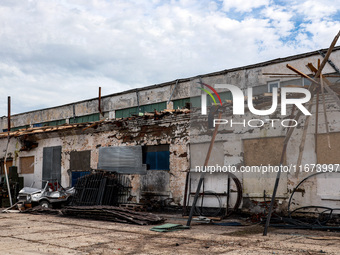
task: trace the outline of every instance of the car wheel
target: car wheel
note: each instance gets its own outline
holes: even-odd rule
[[[48,201],[44,200],[43,201],[39,201],[41,202],[39,203],[41,207],[46,208],[51,208],[51,205]]]

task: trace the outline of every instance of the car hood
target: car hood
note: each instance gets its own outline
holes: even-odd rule
[[[19,195],[20,193],[31,194],[37,193],[43,191],[40,189],[29,187],[25,187],[19,191]]]

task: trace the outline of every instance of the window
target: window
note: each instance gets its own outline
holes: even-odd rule
[[[329,133],[330,138],[331,148],[328,147],[328,143],[327,134],[318,134],[317,137],[317,160],[318,164],[340,164],[340,132],[331,132],[333,133]],[[339,171],[340,169],[336,170]]]
[[[82,171],[91,170],[90,164],[91,160],[91,151],[89,150],[85,150],[87,151],[71,151],[70,154],[70,170],[75,171]]]
[[[138,111],[137,107],[133,107],[124,109],[116,110],[116,116],[114,117],[119,118],[124,118],[129,117],[134,114],[137,114],[138,112]]]
[[[265,138],[247,139],[243,140],[244,154],[244,162],[246,166],[250,166],[271,165],[279,165],[281,157],[284,139],[284,137],[268,137],[270,138]]]
[[[165,108],[166,110],[166,102],[159,102],[161,103],[157,103],[146,105],[141,105],[138,110],[138,107],[134,107],[116,110],[115,115],[116,118],[124,118],[129,117],[133,115],[137,115],[140,113],[150,112],[154,112],[155,110],[159,112],[164,110]]]
[[[9,169],[13,164],[13,163],[12,159],[7,159],[6,164],[7,173],[9,173]],[[4,161],[1,161],[0,169],[0,173],[1,175],[5,174],[4,163]]]
[[[20,157],[20,168],[21,174],[33,174],[34,172],[34,156],[29,156],[31,157]]]
[[[17,131],[21,129],[25,129],[29,128],[29,125],[25,125],[25,126],[11,127],[11,130],[9,131]],[[3,132],[7,132],[9,130],[7,129],[3,129]]]
[[[267,138],[263,138],[247,139],[243,140],[244,162],[244,166],[269,166],[267,165],[276,166],[280,164],[280,163],[283,146],[285,137],[269,137]],[[273,183],[276,181],[277,173],[273,171],[269,171],[264,173],[260,172],[253,172],[243,173],[243,180],[244,194],[248,194],[249,197],[263,197],[264,191],[265,190],[267,194],[272,194],[274,186]],[[283,198],[287,198],[288,172],[281,172],[280,183],[277,192],[277,197]],[[286,159],[284,159],[283,165],[287,164],[286,163]]]
[[[93,114],[87,115],[75,117],[73,118],[72,116],[69,120],[70,125],[71,124],[78,123],[82,123],[98,121],[100,118],[100,113],[97,113]]]
[[[142,156],[142,146],[113,146],[111,147],[100,147],[99,150],[98,164],[97,168],[100,170],[111,171],[124,174],[146,174],[146,167],[143,163]]]
[[[90,171],[72,171],[72,177],[71,175],[72,181],[71,186],[74,187],[77,182],[78,178],[79,178],[86,175],[90,174]]]
[[[280,88],[280,81],[271,81],[273,82],[268,82],[268,92],[271,93],[273,92],[273,88],[275,87]]]
[[[153,146],[147,146],[143,147],[143,163],[147,165],[147,169],[150,170],[170,170],[170,164],[169,160],[170,158],[169,145],[157,145]]]

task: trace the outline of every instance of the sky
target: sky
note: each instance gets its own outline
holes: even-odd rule
[[[50,107],[98,97],[98,86],[102,87],[102,96],[127,90],[247,65],[315,50],[328,47],[340,28],[340,2],[336,0],[170,0],[135,0],[52,0],[48,1],[28,0],[0,0],[0,116],[7,116],[7,97],[11,96],[13,114]]]

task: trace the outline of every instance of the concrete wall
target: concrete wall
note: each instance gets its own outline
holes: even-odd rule
[[[139,95],[139,105],[145,105],[160,102],[168,101],[172,92],[172,100],[187,98],[191,96],[200,95],[200,91],[192,91],[193,84],[199,81],[198,77],[201,77],[202,81],[211,85],[220,83],[224,83],[236,85],[243,89],[250,87],[258,87],[253,91],[258,94],[266,93],[267,83],[271,81],[279,80],[284,83],[294,79],[289,78],[271,77],[267,75],[263,75],[263,73],[282,73],[295,74],[285,67],[289,63],[306,74],[311,74],[310,70],[305,65],[310,62],[317,66],[317,60],[322,57],[316,52],[313,53],[305,54],[267,62],[245,67],[213,73],[185,79],[180,79],[174,91],[176,81],[134,90],[117,94],[102,97],[102,110],[107,113],[108,118],[110,112],[117,110],[137,106],[137,92]],[[19,114],[12,116],[11,121],[12,127],[16,127],[57,120],[64,119],[96,113],[98,113],[98,98],[73,103],[66,105]],[[340,67],[340,48],[338,48],[332,53],[330,58],[336,66]],[[0,130],[7,129],[7,117],[0,117]],[[335,73],[334,69],[327,63],[323,72],[326,73]]]
[[[185,177],[186,173],[189,169],[188,152],[188,136],[187,132],[188,118],[188,114],[182,114],[163,117],[161,120],[143,120],[143,118],[133,121],[117,121],[113,123],[108,123],[96,129],[88,129],[86,132],[81,129],[75,129],[71,131],[62,131],[33,135],[28,137],[29,140],[38,142],[38,147],[29,151],[19,151],[22,145],[21,138],[10,138],[8,158],[13,159],[13,165],[18,166],[19,173],[21,172],[19,161],[20,157],[35,156],[34,175],[23,175],[25,178],[25,185],[30,186],[34,180],[35,184],[34,187],[41,187],[42,172],[43,166],[43,148],[57,146],[62,146],[61,165],[61,171],[62,175],[61,184],[66,187],[70,185],[70,177],[68,171],[70,168],[70,151],[91,150],[91,169],[97,169],[99,147],[118,146],[153,145],[168,144],[170,153],[170,171],[152,170],[148,170],[147,176],[133,175],[129,175],[133,189],[132,190],[133,202],[139,202],[141,198],[142,185],[148,182],[154,182],[162,171],[164,178],[168,183],[169,188],[168,195],[163,198],[172,198],[175,204],[182,204],[183,196],[183,188],[185,184]],[[6,148],[7,139],[0,139],[0,148]],[[0,158],[4,158],[4,151],[0,150]],[[161,179],[159,183],[154,183],[155,186],[164,184]]]
[[[70,181],[68,172],[70,161],[70,151],[75,150],[79,151],[86,150],[91,150],[91,167],[96,169],[98,161],[98,147],[103,146],[124,146],[169,144],[170,152],[170,172],[163,175],[163,179],[168,181],[169,197],[174,199],[175,204],[183,204],[186,172],[191,168],[191,189],[194,190],[200,174],[193,172],[195,164],[202,164],[212,132],[206,129],[206,119],[192,115],[190,121],[188,116],[184,114],[164,117],[159,120],[146,120],[139,118],[132,120],[119,120],[110,122],[96,129],[90,129],[84,132],[80,129],[75,129],[71,131],[61,131],[29,136],[29,138],[39,143],[38,147],[28,152],[20,152],[22,138],[11,138],[9,146],[9,156],[13,158],[14,165],[18,165],[18,158],[25,156],[35,156],[35,174],[27,176],[24,183],[28,186],[33,179],[38,183],[41,179],[43,147],[62,146],[62,185],[67,186]],[[286,68],[287,62],[307,74],[311,73],[305,66],[309,61],[316,65],[319,54],[303,58],[271,63],[219,73],[202,76],[202,81],[209,84],[225,83],[236,85],[243,89],[251,87],[259,94],[265,92],[269,81],[280,80],[281,84],[297,84],[302,79],[271,77],[262,73],[294,73]],[[253,128],[238,126],[234,128],[221,126],[215,142],[219,145],[215,148],[214,157],[210,162],[221,162],[225,165],[240,166],[244,164],[245,156],[244,139],[252,139],[274,137],[284,137],[287,130],[281,126],[271,127],[267,124],[261,128]],[[306,185],[296,194],[293,207],[312,204],[333,207],[340,207],[340,201],[337,197],[340,193],[336,178],[309,179]],[[73,104],[77,116],[89,114],[97,112],[97,99],[86,101],[49,109],[42,110],[13,116],[12,121],[15,126],[73,117]],[[259,207],[259,202],[263,201],[263,194],[265,190],[268,201],[273,189],[275,175],[264,177],[258,174],[251,175],[239,173],[237,175],[243,185],[243,209],[255,212],[263,211],[263,207]],[[290,173],[282,175],[278,195],[278,209],[285,210],[290,193],[300,180],[311,173],[303,172],[298,175]],[[105,112],[112,111],[137,105],[137,90],[121,94],[104,97],[102,103]],[[175,83],[162,86],[138,90],[140,105],[165,101],[169,98]],[[314,135],[315,129],[316,108],[314,103],[312,110],[312,115],[307,132],[302,164],[317,163]],[[305,119],[301,118],[298,126],[292,136],[287,149],[286,163],[296,165]],[[142,186],[157,179],[161,174],[149,171],[147,176],[131,175],[133,201],[140,202]],[[340,110],[331,96],[326,95],[326,107],[331,133],[340,132]],[[193,78],[179,83],[173,94],[173,100],[200,95],[200,91],[190,89],[200,78]],[[211,190],[221,192],[225,191],[227,176],[221,173],[207,176],[205,180],[205,190]],[[323,108],[320,104],[319,110],[319,133],[326,133],[323,114]],[[340,67],[340,50],[332,53],[331,60]],[[271,118],[284,119],[277,111],[272,116],[256,117],[260,119]],[[7,128],[6,118],[1,118],[0,128]],[[323,73],[334,73],[333,69],[327,64]],[[5,148],[7,139],[0,139],[0,147]],[[247,121],[255,117],[248,112],[244,117]],[[216,206],[216,202],[211,200],[209,206]],[[3,148],[0,153],[0,158],[4,158]],[[235,116],[234,121],[242,120]],[[231,200],[235,200],[234,193]],[[226,200],[221,202],[225,206]]]

